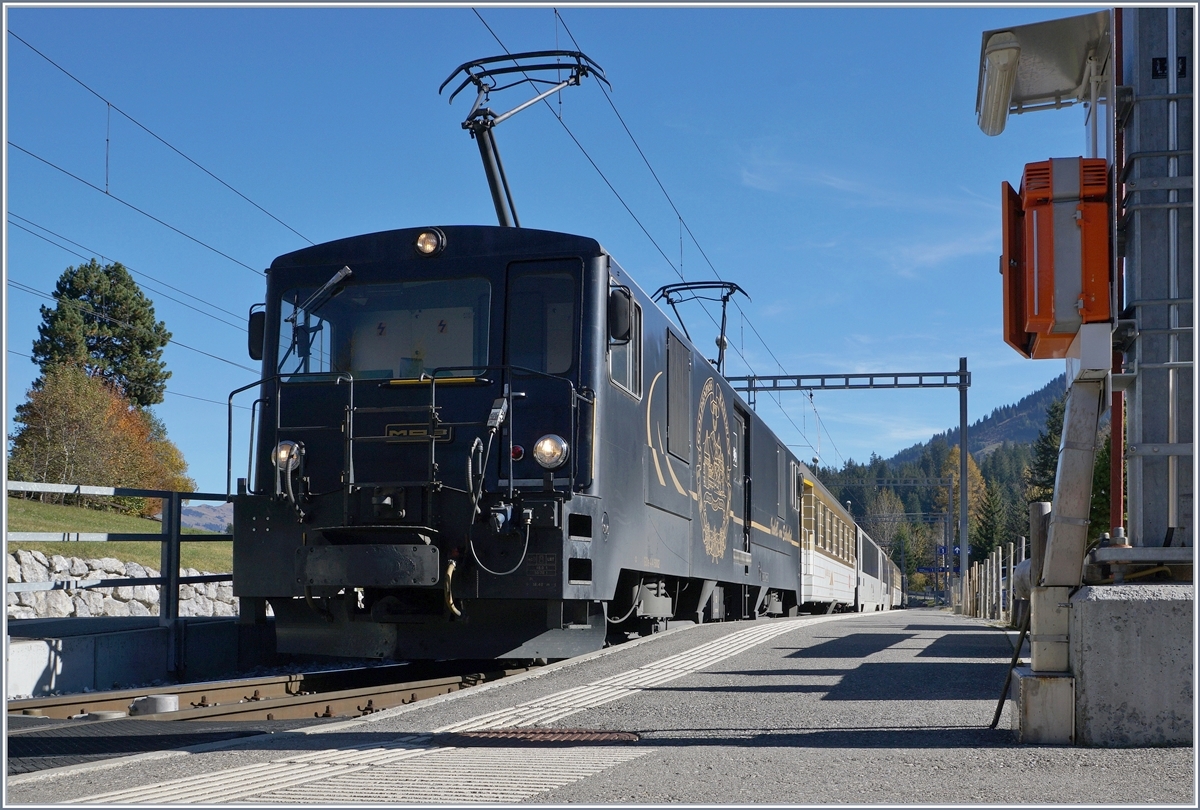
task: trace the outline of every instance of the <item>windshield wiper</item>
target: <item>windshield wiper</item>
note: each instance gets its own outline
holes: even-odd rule
[[[294,310],[293,314],[286,319],[295,325],[300,311],[312,315],[340,291],[344,280],[353,274],[349,266],[344,266],[320,288]]]
[[[280,370],[295,349],[298,357],[304,360],[307,368],[307,360],[310,354],[312,335],[323,328],[323,322],[315,327],[299,324],[298,319],[302,312],[306,317],[311,316],[326,303],[342,291],[346,279],[352,275],[352,271],[347,265],[340,269],[329,280],[299,305],[294,305],[293,313],[283,320],[292,324],[292,338],[288,350],[279,362]]]

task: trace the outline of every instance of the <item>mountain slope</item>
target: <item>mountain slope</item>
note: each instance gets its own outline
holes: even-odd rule
[[[1006,441],[1015,444],[1030,444],[1045,427],[1046,410],[1052,400],[1062,395],[1065,390],[1065,375],[1059,375],[1040,389],[1026,396],[1014,404],[995,408],[991,414],[968,426],[968,449],[977,458],[986,455]],[[918,461],[927,447],[936,439],[943,439],[951,448],[959,443],[959,427],[954,427],[942,433],[936,434],[927,442],[916,444],[901,451],[887,461],[889,466],[897,467],[903,464]]]

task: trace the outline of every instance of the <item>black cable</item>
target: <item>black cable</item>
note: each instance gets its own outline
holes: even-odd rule
[[[229,403],[225,402],[212,400],[167,389],[164,389],[163,393],[218,405],[222,407],[227,407]],[[7,353],[33,360],[31,356],[8,348]],[[248,406],[234,405],[233,407],[247,411],[251,410]]]
[[[720,282],[724,280],[703,248],[680,212],[631,131],[616,107],[607,89],[601,84],[600,89],[606,100],[629,137],[678,219],[714,275]],[[754,333],[783,374],[788,373],[738,302],[734,300],[734,305],[745,320],[749,322]],[[799,434],[808,440],[806,433],[797,425],[783,407],[779,394],[775,393],[769,397],[774,399],[781,412]],[[563,27],[578,51],[582,50],[556,7],[554,13],[557,20],[562,22]],[[731,345],[734,351],[741,359],[752,375],[756,373],[740,350]],[[821,426],[818,418],[818,432]],[[716,321],[709,314],[710,320]],[[677,271],[682,279],[682,273]],[[838,451],[839,459],[842,455]]]
[[[136,328],[131,325],[106,315],[87,308],[77,302],[56,297],[19,282],[9,279],[7,284],[24,292],[46,298],[77,309],[84,314],[99,318],[127,329],[147,333],[148,330]],[[260,370],[244,366],[229,360],[177,341],[173,339],[168,339],[167,343],[187,349],[255,374],[259,374]]]
[[[121,109],[39,50],[10,30],[9,34],[98,98],[106,103],[110,109],[115,110],[144,131],[250,204],[311,245],[312,241],[223,180]]]
[[[260,276],[266,276],[263,272],[252,267],[240,261],[195,237],[159,219],[115,195],[109,193],[88,181],[8,140],[8,145],[45,164],[110,198],[124,205],[161,225]]]
[[[135,274],[139,275],[212,308],[230,315],[236,318],[242,318],[242,314],[225,309],[205,299],[192,294],[182,289],[173,286],[144,272],[126,266],[126,269]],[[107,261],[112,261],[111,258],[100,252],[76,242],[40,224],[21,216],[15,214],[10,211],[7,215],[22,221],[86,251]]]
[[[243,332],[248,332],[247,328],[239,324],[232,323],[202,310],[158,290],[150,289],[159,296],[171,300],[200,314],[222,323],[238,329]],[[8,224],[26,232],[84,261],[89,261],[92,257],[85,256],[61,245],[17,223],[10,220]],[[145,275],[126,266],[122,265],[126,270],[139,275]],[[170,286],[156,280],[151,279],[165,286]],[[101,258],[107,259],[107,257],[101,256]],[[93,255],[101,255],[97,253]]]

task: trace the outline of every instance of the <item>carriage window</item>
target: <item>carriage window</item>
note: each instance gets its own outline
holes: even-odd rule
[[[609,364],[610,378],[615,384],[639,398],[642,392],[642,312],[640,306],[633,302],[631,317],[630,339],[626,343],[610,345],[609,350]]]
[[[667,342],[668,378],[667,383],[668,415],[668,452],[686,462],[691,462],[691,438],[694,428],[691,417],[691,375],[692,363],[691,350],[668,329],[667,334]]]
[[[356,378],[412,379],[440,368],[459,368],[458,374],[466,374],[474,366],[487,366],[491,284],[482,277],[349,286],[311,312],[301,308],[314,289],[296,288],[284,293],[281,303],[278,370],[282,374],[351,372]]]
[[[787,463],[786,452],[782,445],[777,445],[777,505],[776,514],[780,517],[786,517],[787,493]]]
[[[577,262],[553,262],[519,263],[511,266],[508,299],[508,363],[548,374],[565,374],[573,368],[575,352],[577,275],[567,269],[579,266]]]

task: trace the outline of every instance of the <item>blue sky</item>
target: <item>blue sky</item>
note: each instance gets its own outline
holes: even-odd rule
[[[156,140],[8,33],[5,40],[7,141],[110,193],[106,195],[12,147],[6,152],[6,390],[8,423],[37,371],[27,358],[45,299],[13,287],[13,281],[48,293],[63,270],[81,259],[13,225],[28,227],[84,256],[103,256],[130,266],[178,341],[222,360],[171,344],[164,354],[173,376],[159,412],[203,491],[225,491],[226,395],[253,380],[242,327],[248,307],[264,298],[261,270],[278,254],[323,241],[390,228],[496,221],[476,148],[459,125],[470,107],[469,92],[449,106],[437,87],[459,63],[503,51],[470,8],[7,8],[7,29],[288,226],[278,223]],[[1061,361],[1024,361],[1001,341],[999,183],[1018,184],[1024,164],[1086,150],[1083,108],[1013,117],[1001,137],[986,138],[974,124],[974,106],[981,31],[1084,13],[1089,8],[832,8],[622,9],[563,6],[559,11],[578,43],[609,75],[612,101],[718,273],[744,287],[753,299],[730,313],[730,374],[951,371],[965,355],[972,371],[971,421],[1034,390],[1062,371]],[[523,225],[595,236],[648,291],[679,280],[680,223],[595,81],[562,93],[561,117],[657,243],[652,243],[548,110],[538,105],[501,124],[496,133]],[[801,457],[835,464],[894,452],[958,423],[958,400],[953,390],[792,395],[760,398],[758,409]],[[550,8],[479,8],[509,51],[574,47]],[[681,269],[688,279],[712,279],[712,271],[685,233]],[[716,332],[699,309],[682,310],[698,345],[711,345]],[[235,422],[235,471],[244,465],[245,417]],[[506,110],[528,96],[516,87],[493,98],[493,107]],[[130,209],[115,196],[211,247],[205,247]],[[148,280],[147,275],[203,300],[207,305]],[[228,324],[165,298],[176,297]]]

